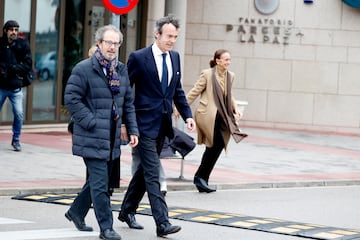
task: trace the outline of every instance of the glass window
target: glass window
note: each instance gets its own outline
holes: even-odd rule
[[[80,61],[84,58],[84,50],[83,41],[84,33],[85,7],[85,0],[70,0],[66,2],[66,15],[65,22],[64,45],[64,51],[63,55],[64,59],[64,63],[62,83],[62,101],[61,105],[63,106],[64,104],[63,100],[65,87],[68,79],[74,66]],[[67,113],[64,107],[61,107],[63,108],[63,113]]]
[[[54,120],[55,116],[57,76],[57,60],[58,38],[58,31],[56,23],[57,15],[59,10],[58,1],[41,0],[37,0],[36,18],[35,57],[34,62],[36,77],[36,79],[33,83],[33,107],[32,121],[43,121]]]
[[[29,40],[30,32],[30,17],[31,1],[25,0],[20,0],[16,1],[10,0],[5,0],[4,5],[4,23],[9,20],[16,20],[19,24],[19,34],[18,36]],[[0,119],[1,122],[13,121],[13,115],[10,102],[7,99],[1,110]],[[24,112],[25,114],[26,104],[27,88],[23,88],[23,92],[24,96],[23,98],[24,108]]]

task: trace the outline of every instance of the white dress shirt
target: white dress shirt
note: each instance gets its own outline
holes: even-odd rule
[[[162,66],[163,58],[162,54],[165,53],[161,51],[156,44],[155,42],[152,46],[152,50],[156,65],[158,71],[159,81],[161,81],[162,71]],[[169,52],[164,52],[167,53],[166,58],[166,62],[168,70],[168,86],[170,83],[172,78],[173,72],[171,61],[171,58]]]

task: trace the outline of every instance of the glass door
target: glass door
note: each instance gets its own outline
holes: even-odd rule
[[[55,120],[56,104],[57,75],[58,65],[58,44],[59,32],[57,18],[58,13],[59,15],[59,1],[37,0],[36,4],[35,45],[35,53],[34,66],[36,78],[32,85],[33,89],[32,108],[32,121],[38,122],[43,121],[50,121]]]
[[[83,0],[67,0],[65,8],[65,21],[63,39],[63,49],[62,53],[63,61],[62,75],[61,92],[61,107],[60,105],[61,113],[61,119],[69,119],[68,113],[64,105],[64,93],[68,78],[70,77],[73,67],[80,61],[87,57],[87,51],[84,45],[85,39],[88,39],[84,35],[84,26],[86,22],[85,11],[85,6],[87,1]]]
[[[4,4],[4,14],[3,23],[9,20],[16,20],[19,24],[19,32],[18,37],[26,39],[30,42],[30,35],[31,5],[31,1],[25,0],[20,0],[16,1],[10,0],[6,0],[1,4]],[[0,122],[12,122],[13,118],[13,115],[10,102],[6,100],[1,110],[0,118]],[[23,95],[24,113],[27,106],[26,101],[28,93],[28,89],[23,87]],[[27,119],[23,119],[26,121]]]

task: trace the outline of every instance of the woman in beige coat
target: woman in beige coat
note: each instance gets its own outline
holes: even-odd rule
[[[237,107],[235,100],[232,96],[232,86],[234,79],[234,73],[227,70],[231,62],[231,57],[229,52],[221,48],[215,52],[213,59],[210,60],[210,68],[206,69],[202,71],[199,78],[192,89],[188,93],[186,97],[189,104],[192,104],[197,97],[200,96],[200,101],[195,113],[195,118],[198,129],[198,144],[205,144],[206,148],[202,157],[201,163],[194,177],[194,183],[199,191],[209,193],[217,190],[208,186],[209,177],[223,149],[225,150],[232,134],[236,142],[238,142],[247,135],[240,132],[235,122],[235,118],[240,119],[241,115]]]

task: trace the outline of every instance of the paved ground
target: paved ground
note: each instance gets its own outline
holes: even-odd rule
[[[258,188],[310,186],[345,185],[360,185],[360,136],[356,135],[277,130],[273,129],[247,128],[242,130],[250,136],[237,145],[232,140],[227,152],[222,154],[211,176],[209,184],[218,188],[218,190],[233,188]],[[9,126],[0,126],[0,195],[13,195],[19,193],[52,191],[50,192],[73,192],[81,188],[85,175],[85,168],[81,159],[71,155],[71,137],[66,131],[66,124],[37,126],[33,125],[25,126],[21,138],[22,152],[14,152],[11,146],[11,132]],[[195,190],[192,180],[194,173],[199,165],[204,146],[197,145],[193,151],[185,157],[183,169],[181,173],[181,159],[166,159],[162,160],[168,179],[168,190]],[[121,168],[121,192],[126,188],[131,176],[130,172],[131,162],[130,148],[126,146],[122,149]],[[190,134],[195,138],[196,134]]]
[[[273,188],[261,189],[236,189],[222,190],[212,194],[200,194],[194,190],[169,192],[166,197],[171,224],[181,225],[183,230],[176,234],[170,235],[165,239],[178,240],[203,240],[216,239],[237,240],[241,239],[252,240],[302,240],[307,239],[330,240],[360,240],[360,209],[357,204],[360,197],[360,186],[322,187]],[[10,196],[0,196],[1,215],[0,220],[0,239],[15,240],[36,239],[83,240],[98,239],[99,230],[94,211],[90,211],[86,218],[86,223],[95,228],[93,232],[78,232],[73,224],[65,219],[64,215],[76,194],[55,194],[30,194],[23,197],[24,201],[12,200]],[[138,221],[146,227],[143,231],[129,229],[126,224],[117,220],[118,212],[121,202],[124,197],[124,193],[117,193],[112,198],[112,202],[114,221],[114,229],[120,233],[125,240],[161,239],[156,237],[154,220],[151,216],[147,197],[143,198],[136,216]]]

